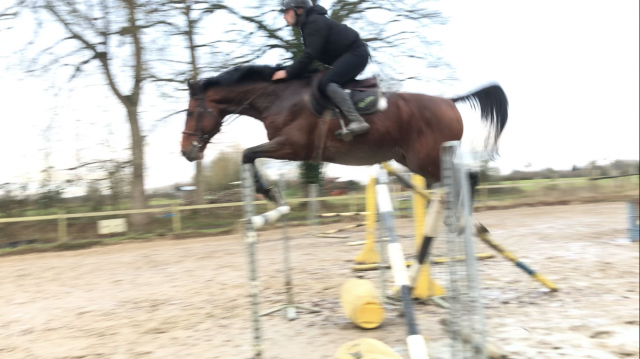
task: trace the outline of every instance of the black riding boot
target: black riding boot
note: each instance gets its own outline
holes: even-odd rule
[[[338,85],[334,83],[330,83],[326,89],[326,93],[332,101],[349,120],[349,124],[346,129],[355,136],[358,135],[363,134],[369,131],[370,127],[360,115],[355,108],[348,94]]]

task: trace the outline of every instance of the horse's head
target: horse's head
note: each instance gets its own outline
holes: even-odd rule
[[[235,114],[239,115],[244,114],[257,118],[260,114],[252,102],[259,96],[263,96],[268,93],[263,87],[250,89],[251,84],[270,84],[273,74],[283,67],[276,67],[260,65],[237,66],[217,76],[199,81],[188,81],[190,97],[186,124],[181,145],[183,156],[191,162],[201,160],[204,156],[204,152],[210,140],[219,133],[223,123],[223,119],[228,115]]]
[[[223,122],[224,114],[221,113],[221,108],[212,100],[207,101],[202,84],[198,81],[189,81],[188,84],[190,96],[189,105],[187,111],[187,118],[182,140],[181,147],[183,156],[191,162],[203,159],[205,150],[209,142],[215,135],[219,133]]]

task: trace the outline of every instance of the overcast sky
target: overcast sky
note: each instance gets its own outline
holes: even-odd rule
[[[502,156],[493,164],[505,172],[520,169],[569,168],[573,165],[583,165],[592,160],[638,159],[640,150],[639,131],[639,2],[635,0],[594,1],[590,0],[534,1],[512,0],[449,0],[434,3],[450,19],[447,25],[432,28],[432,38],[443,42],[441,52],[455,69],[458,81],[444,85],[407,81],[403,90],[445,96],[463,95],[495,81],[504,88],[511,103],[509,123],[500,142]],[[61,84],[50,77],[36,78],[24,76],[17,65],[17,57],[9,55],[30,39],[28,31],[0,32],[0,152],[0,183],[37,180],[44,165],[44,134],[50,123],[50,164],[58,168],[72,167],[80,160],[93,160],[111,147],[114,156],[127,156],[121,152],[128,146],[129,132],[124,111],[105,86],[102,78],[84,78],[70,84]],[[146,152],[147,168],[147,187],[156,187],[189,180],[195,168],[180,156],[178,145],[185,117],[176,116],[163,124],[149,136]],[[207,155],[209,161],[216,151],[234,143],[247,147],[266,142],[266,134],[260,122],[243,117],[227,128]],[[145,128],[167,113],[185,108],[187,102],[184,93],[177,94],[174,100],[161,100],[147,90],[142,111]],[[459,105],[467,129],[462,143],[469,148],[482,142],[486,133],[480,125],[479,115],[464,105]],[[370,171],[366,168],[349,168],[331,165],[328,173],[348,179],[363,179]],[[48,89],[53,82],[63,89],[58,92]],[[16,23],[16,29],[25,28],[26,24]],[[375,66],[371,66],[366,73],[375,72]]]

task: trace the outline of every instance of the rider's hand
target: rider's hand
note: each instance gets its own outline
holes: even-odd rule
[[[273,81],[285,79],[287,78],[287,74],[285,70],[282,70],[275,72],[272,78]]]

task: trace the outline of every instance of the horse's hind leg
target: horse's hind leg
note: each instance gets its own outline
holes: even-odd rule
[[[252,164],[254,168],[254,180],[256,188],[256,192],[264,196],[269,200],[279,205],[285,204],[283,198],[276,187],[268,187],[254,162],[259,158],[266,158],[282,160],[293,160],[293,150],[281,139],[276,139],[274,140],[245,150],[243,154],[243,164]]]
[[[416,173],[426,178],[430,184],[441,182],[441,166],[439,157],[431,156],[424,156],[423,158],[413,157],[410,154],[409,157],[405,159],[405,163],[399,162],[402,164],[409,168],[412,172]],[[480,179],[479,172],[471,170],[468,170],[469,184],[471,192],[471,201],[473,204],[475,200],[476,190],[479,184]]]
[[[418,174],[426,179],[430,183],[436,183],[440,181],[440,160],[438,152],[428,152],[418,152],[418,154],[408,153],[402,164],[409,168],[411,172]]]

